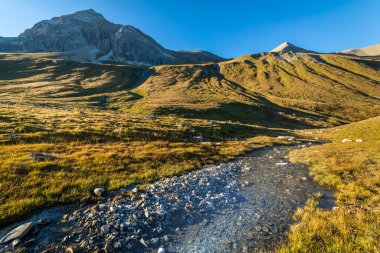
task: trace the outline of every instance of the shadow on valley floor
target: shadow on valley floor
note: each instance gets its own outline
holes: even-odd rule
[[[258,97],[262,106],[251,105],[239,102],[229,103],[223,104],[218,107],[204,110],[200,110],[185,108],[170,108],[166,107],[157,109],[155,113],[158,115],[168,115],[175,114],[181,117],[194,119],[199,118],[213,120],[238,121],[238,122],[258,125],[266,127],[277,127],[301,129],[317,127],[311,122],[326,122],[329,117],[321,115],[310,114],[305,112],[279,106],[275,104],[263,97]]]

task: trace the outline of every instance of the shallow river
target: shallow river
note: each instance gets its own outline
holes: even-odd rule
[[[333,205],[332,193],[325,188],[319,186],[309,178],[307,167],[301,164],[292,164],[286,158],[290,151],[299,147],[277,147],[259,150],[226,164],[206,168],[181,176],[160,181],[149,187],[147,192],[138,193],[135,201],[118,197],[120,201],[115,204],[115,196],[119,196],[121,192],[110,193],[99,202],[99,207],[95,213],[90,207],[75,205],[56,208],[44,211],[23,222],[4,228],[0,233],[1,237],[18,225],[30,221],[36,221],[47,216],[52,221],[49,225],[37,227],[14,247],[10,244],[0,246],[0,252],[25,248],[25,252],[64,252],[68,247],[78,252],[92,252],[96,250],[103,252],[156,252],[160,248],[168,252],[252,252],[273,249],[285,236],[297,208],[304,206],[309,194],[322,192],[321,207],[330,209]],[[61,220],[64,214],[69,214],[68,222],[62,224]],[[104,232],[104,224],[110,229]]]

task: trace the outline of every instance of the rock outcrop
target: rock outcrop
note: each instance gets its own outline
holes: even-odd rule
[[[63,57],[70,60],[79,61],[99,62],[104,61],[116,61],[126,63],[141,65],[151,65],[193,63],[220,61],[224,59],[210,53],[202,51],[174,51],[166,49],[158,43],[152,38],[133,26],[115,24],[108,21],[99,13],[91,9],[63,16],[41,21],[36,24],[31,28],[26,30],[15,38],[8,38],[0,37],[0,51],[7,52],[23,51],[26,52],[66,52]]]

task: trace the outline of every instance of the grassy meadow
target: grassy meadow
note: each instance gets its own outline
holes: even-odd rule
[[[379,118],[369,119],[380,115],[380,60],[331,55],[303,54],[263,54],[246,56],[217,64],[207,64],[142,67],[118,64],[98,64],[70,62],[57,58],[60,54],[48,53],[33,54],[0,54],[0,227],[9,224],[43,208],[85,199],[97,185],[110,190],[135,184],[144,184],[161,178],[180,174],[204,165],[230,160],[260,147],[293,143],[315,138],[324,139],[330,143],[292,152],[291,160],[311,165],[311,174],[316,181],[336,190],[336,207],[332,212],[319,209],[317,199],[311,199],[306,207],[296,212],[296,224],[291,228],[288,244],[282,245],[281,252],[379,252],[379,194],[380,184],[379,161]],[[29,156],[39,152],[50,154],[55,159],[37,160]],[[278,135],[298,134],[296,141],[277,138]],[[353,142],[341,143],[343,138],[352,138]],[[334,127],[360,120],[365,121]]]
[[[211,164],[229,160],[245,152],[269,145],[290,143],[288,140],[276,139],[278,132],[288,131],[282,128],[271,128],[231,121],[185,118],[174,115],[154,115],[155,111],[130,109],[138,95],[130,90],[139,83],[140,77],[152,70],[123,65],[116,66],[69,62],[49,58],[52,54],[13,54],[1,56],[0,91],[1,95],[0,104],[0,225],[6,225],[24,217],[39,209],[80,200],[91,194],[94,187],[104,186],[108,191],[134,184],[144,184],[161,178],[180,174],[207,164]],[[54,159],[38,160],[29,157],[35,153],[44,153],[54,156]],[[204,140],[198,143],[194,137],[200,137]]]
[[[281,248],[280,252],[380,252],[380,127],[380,117],[321,131],[313,131],[310,135],[332,141],[329,143],[295,151],[290,154],[291,161],[305,163],[310,165],[310,174],[317,182],[336,190],[335,198],[337,207],[330,211],[318,208],[318,199],[310,199],[306,207],[297,211],[295,218],[297,223],[291,227],[289,235],[289,242]],[[350,139],[352,142],[341,142],[345,139]]]

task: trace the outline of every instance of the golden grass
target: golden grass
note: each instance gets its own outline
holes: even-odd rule
[[[323,131],[314,131],[313,136],[332,140],[332,143],[325,144],[295,151],[290,154],[292,161],[306,163],[311,166],[310,174],[319,183],[330,187],[336,190],[335,198],[337,207],[330,211],[319,209],[315,200],[310,200],[308,204],[304,209],[300,209],[295,216],[297,223],[291,229],[288,242],[281,247],[280,252],[380,252],[380,126],[380,117],[375,118]],[[341,143],[344,138],[352,138],[353,142]],[[362,139],[364,142],[355,142],[356,139]]]
[[[137,183],[145,183],[164,177],[176,175],[203,165],[229,160],[241,154],[266,145],[285,144],[284,140],[272,138],[291,129],[301,129],[319,126],[326,127],[379,115],[379,103],[375,97],[380,96],[379,81],[379,61],[375,59],[359,60],[351,57],[310,55],[289,61],[280,58],[275,54],[248,56],[224,63],[150,67],[136,67],[125,65],[98,65],[72,62],[56,59],[57,54],[44,53],[40,54],[0,54],[0,225],[8,224],[40,208],[75,201],[90,193],[95,186],[103,185],[109,190]],[[314,161],[315,153],[307,157],[313,165],[315,177],[325,184],[339,188],[339,200],[344,205],[355,205],[359,203],[372,209],[379,203],[374,192],[376,181],[376,165],[367,166],[374,160],[370,154],[371,139],[363,137],[366,141],[361,144],[352,143],[342,144],[342,153],[337,153],[334,144],[320,154],[321,163]],[[27,156],[34,152],[46,152],[56,155],[57,159],[49,161],[34,161]],[[363,159],[346,160],[337,157],[347,157],[361,151]],[[191,142],[195,136],[202,136],[206,142],[199,143]],[[158,117],[152,121],[146,117],[153,113]],[[372,175],[369,180],[359,175]],[[305,155],[318,148],[313,146]]]
[[[243,141],[227,141],[219,143],[191,143],[160,141],[140,141],[96,143],[88,144],[77,142],[69,142],[57,144],[47,144],[43,143],[31,144],[3,145],[0,149],[0,160],[3,161],[0,166],[0,224],[4,225],[31,213],[37,209],[63,203],[75,201],[88,194],[97,186],[104,186],[108,191],[134,184],[145,184],[164,177],[171,177],[202,166],[206,164],[218,163],[232,159],[245,152],[269,145],[290,143],[283,140],[263,136],[251,138]],[[42,152],[53,154],[57,159],[45,161],[35,161],[27,156],[35,152]]]

